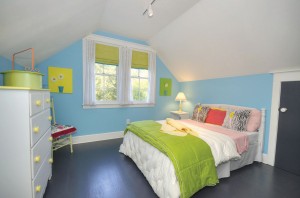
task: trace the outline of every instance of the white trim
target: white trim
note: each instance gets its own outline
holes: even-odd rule
[[[270,164],[268,160],[268,155],[263,153],[262,158],[262,163],[270,165]]]
[[[123,138],[124,134],[124,132],[123,131],[120,131],[116,132],[103,133],[88,135],[80,136],[76,136],[72,138],[73,140],[73,144],[79,144],[92,142],[99,141],[114,139]]]
[[[85,37],[84,38],[84,39],[88,39],[95,40],[97,42],[109,44],[112,44],[118,46],[125,46],[136,49],[140,50],[153,52],[155,53],[157,52],[150,47],[150,46],[134,43],[121,40],[108,37],[92,34]]]
[[[279,73],[274,73],[273,82],[272,100],[271,113],[270,125],[269,140],[268,153],[266,161],[267,161],[269,165],[274,166],[275,161],[276,149],[277,138],[278,122],[279,116],[278,109],[280,104],[281,84],[282,82],[289,81],[300,81],[300,71],[289,71],[291,72]]]
[[[279,73],[295,72],[296,72],[300,71],[300,69],[286,69],[282,70],[277,70],[269,72],[270,73],[274,74]]]
[[[266,110],[267,109],[263,108],[261,110],[261,123],[260,127],[258,131],[259,132],[258,143],[258,147],[255,159],[256,160],[254,161],[263,162],[263,148],[265,129],[265,124]]]

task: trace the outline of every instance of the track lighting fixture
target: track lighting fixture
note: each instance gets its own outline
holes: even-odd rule
[[[152,17],[154,13],[153,12],[152,5],[150,3],[148,10],[148,16],[151,17]]]
[[[143,16],[144,15],[147,13],[149,17],[152,17],[154,14],[152,6],[156,1],[157,0],[152,0],[152,1],[149,5],[149,7],[143,12]]]

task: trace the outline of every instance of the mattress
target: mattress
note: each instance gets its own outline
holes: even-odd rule
[[[120,147],[120,152],[126,155],[132,159],[144,175],[153,189],[156,194],[160,197],[171,198],[180,197],[180,190],[178,181],[176,177],[175,170],[171,161],[167,156],[163,154],[157,149],[148,143],[144,141],[134,134],[129,131],[125,134],[123,142]],[[258,134],[257,132],[245,132],[248,136],[248,140],[249,144],[248,150],[242,154],[240,160],[231,160],[221,164],[217,166],[218,178],[230,177],[230,171],[235,170],[246,165],[253,163],[256,155],[257,150]]]

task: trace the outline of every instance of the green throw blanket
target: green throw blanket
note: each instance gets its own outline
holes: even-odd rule
[[[134,122],[127,126],[125,133],[129,130],[139,137],[153,146],[166,155],[172,162],[175,169],[176,175],[180,186],[181,198],[189,197],[202,188],[206,186],[212,186],[218,183],[218,179],[214,160],[209,146],[202,140],[189,134],[183,137],[178,136],[174,136],[164,133],[160,132],[161,124],[154,121],[146,120],[148,121],[144,121]]]

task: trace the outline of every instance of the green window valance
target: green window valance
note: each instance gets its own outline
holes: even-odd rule
[[[95,62],[97,63],[113,65],[118,65],[119,63],[119,48],[117,47],[106,45],[100,44],[96,44],[95,55]]]
[[[148,53],[139,51],[134,51],[133,49],[132,54],[132,64],[131,68],[140,69],[148,69]]]

